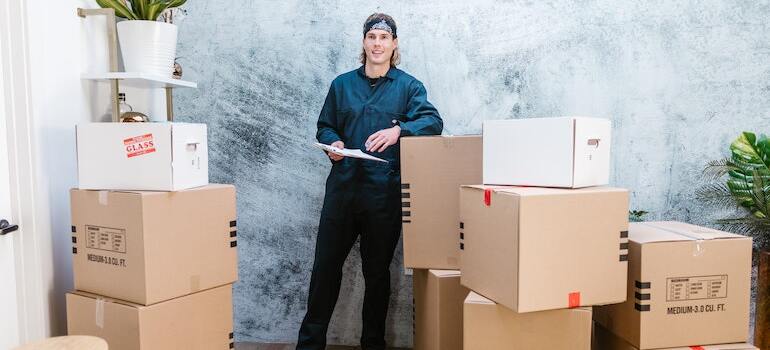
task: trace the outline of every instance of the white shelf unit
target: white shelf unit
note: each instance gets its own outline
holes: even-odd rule
[[[114,10],[110,8],[77,8],[77,16],[84,18],[88,16],[107,16],[107,35],[110,72],[82,73],[81,78],[86,80],[104,81],[110,83],[112,118],[115,122],[119,121],[119,102],[118,98],[120,85],[142,88],[165,88],[167,117],[169,121],[173,121],[173,103],[172,88],[197,88],[197,83],[175,79],[169,76],[165,77],[143,72],[119,72],[118,70],[116,18]]]
[[[142,88],[197,88],[197,84],[193,82],[170,78],[171,77],[162,77],[146,73],[138,72],[99,72],[97,73],[82,73],[81,78],[85,80],[92,80],[109,82],[111,80],[121,80],[120,84],[124,86]]]

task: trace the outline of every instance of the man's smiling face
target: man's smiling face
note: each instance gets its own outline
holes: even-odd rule
[[[394,39],[392,35],[387,31],[379,29],[373,29],[366,33],[363,43],[367,58],[367,62],[378,65],[384,64],[388,64],[398,43],[398,39]]]

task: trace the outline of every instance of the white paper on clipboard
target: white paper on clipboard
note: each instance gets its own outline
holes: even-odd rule
[[[358,149],[342,149],[328,145],[320,143],[315,143],[315,146],[321,149],[326,151],[331,152],[342,155],[348,157],[356,158],[365,159],[387,163],[389,161],[379,158],[375,157],[365,153]]]

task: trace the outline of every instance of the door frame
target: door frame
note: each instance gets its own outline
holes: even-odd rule
[[[43,276],[41,255],[51,253],[45,251],[41,239],[42,232],[38,229],[38,217],[36,213],[36,200],[40,193],[36,183],[37,166],[32,99],[29,37],[27,1],[23,0],[0,1],[0,63],[3,105],[7,130],[11,213],[20,229],[12,234],[16,275],[19,340],[21,344],[34,340],[49,336],[52,328],[48,302],[50,300],[43,289],[44,278],[52,278],[52,276]]]

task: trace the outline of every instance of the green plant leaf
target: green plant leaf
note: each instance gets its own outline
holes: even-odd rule
[[[168,8],[173,8],[181,6],[186,3],[187,0],[172,0],[168,6]]]
[[[718,224],[728,231],[750,235],[754,238],[755,247],[762,249],[770,249],[770,138],[763,134],[758,137],[752,132],[743,132],[730,145],[731,157],[709,162],[703,172],[712,182],[700,188],[696,193],[696,198],[706,203],[720,206],[725,208],[736,205],[746,211],[745,216],[741,217],[717,220]],[[721,178],[727,174],[727,181],[719,184],[713,181]]]
[[[715,180],[723,176],[732,170],[737,170],[737,166],[732,160],[728,157],[721,159],[717,160],[713,160],[707,163],[706,167],[704,168],[703,173],[709,180]]]
[[[98,5],[103,8],[110,8],[114,9],[116,16],[124,18],[134,20],[138,18],[129,8],[125,6],[125,4],[118,0],[96,0]]]
[[[138,19],[142,19],[146,20],[146,13],[148,5],[148,0],[130,0],[132,8]]]
[[[156,20],[165,9],[169,7],[170,1],[168,0],[155,0],[148,4],[145,20]]]
[[[770,184],[770,141],[764,134],[757,138],[755,134],[750,132],[744,132],[729,146],[732,154],[731,160],[736,166],[728,171],[729,179],[726,183],[739,204],[757,217],[769,217],[767,200],[770,196],[767,189]]]
[[[734,209],[739,207],[738,203],[735,200],[732,192],[725,183],[712,183],[701,187],[696,191],[695,198],[707,204],[714,205],[721,208],[730,209]]]
[[[644,221],[644,216],[646,216],[649,212],[642,210],[632,210],[628,212],[630,213],[628,218],[630,222],[639,222]]]

